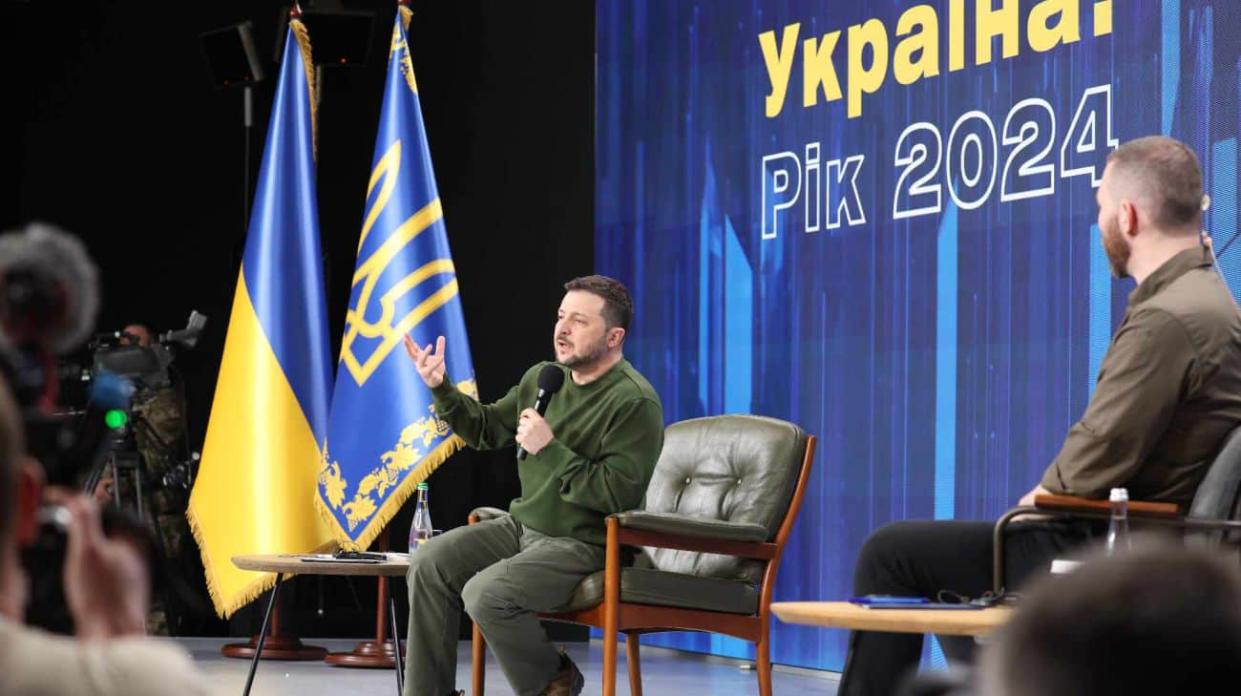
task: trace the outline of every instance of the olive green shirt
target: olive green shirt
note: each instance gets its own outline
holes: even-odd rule
[[[1110,487],[1127,487],[1131,499],[1173,502],[1187,507],[1226,435],[1241,422],[1241,312],[1202,248],[1197,247],[1175,254],[1132,291],[1124,317],[1103,360],[1095,388],[1082,419],[1072,426],[1059,453],[1046,471],[1040,485],[1053,492],[1095,498],[1107,497]]]
[[[623,358],[601,377],[585,385],[574,384],[567,367],[563,387],[551,398],[544,417],[555,437],[545,448],[517,463],[522,495],[510,503],[510,512],[521,524],[549,536],[571,537],[600,546],[606,542],[605,519],[609,514],[639,508],[662,448],[664,428],[661,402],[651,384]],[[538,392],[538,375],[547,363],[540,363],[529,369],[516,386],[497,402],[484,405],[459,392],[447,380],[432,391],[436,410],[471,447],[489,449],[513,445],[520,412],[532,406]]]

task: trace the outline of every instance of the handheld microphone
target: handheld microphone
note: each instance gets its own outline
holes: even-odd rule
[[[551,398],[563,385],[564,379],[564,371],[557,364],[548,364],[543,367],[538,376],[538,384],[539,390],[532,408],[541,416],[545,413]],[[517,461],[523,461],[528,453],[524,448],[519,448],[517,454]]]

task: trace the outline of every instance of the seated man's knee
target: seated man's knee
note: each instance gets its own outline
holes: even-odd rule
[[[895,522],[884,525],[870,534],[865,541],[859,553],[859,562],[864,561],[871,562],[886,557],[895,549],[901,546],[910,526],[909,522]]]
[[[877,575],[890,565],[893,560],[903,555],[902,549],[908,541],[911,532],[917,523],[905,522],[894,522],[886,525],[873,532],[866,540],[859,552],[855,566],[854,581],[855,591],[866,592],[873,591],[873,585]]]
[[[512,612],[514,606],[512,602],[505,598],[502,584],[492,575],[481,571],[465,583],[461,593],[461,597],[466,613],[476,621],[485,623],[490,619],[502,616]]]
[[[409,556],[409,566],[406,577],[411,591],[416,584],[441,581],[443,575],[441,571],[444,560],[444,545],[437,543],[438,539],[433,539],[421,545],[421,546]]]

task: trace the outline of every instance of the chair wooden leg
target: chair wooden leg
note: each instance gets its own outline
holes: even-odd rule
[[[615,630],[610,631],[605,628],[603,635],[603,659],[602,692],[603,696],[615,696],[618,649],[617,640],[618,636]]]
[[[472,631],[472,696],[484,696],[485,668],[485,639],[477,624],[474,624]]]
[[[631,696],[642,696],[642,690],[640,666],[640,649],[639,634],[636,632],[626,632],[627,658],[630,686],[630,692]]]
[[[617,645],[619,624],[620,566],[620,548],[617,536],[618,524],[616,518],[607,518],[607,541],[605,557],[604,613],[603,642],[603,677],[602,692],[603,696],[615,696],[616,689]]]
[[[759,696],[772,696],[772,667],[770,659],[769,646],[770,639],[768,630],[764,630],[760,640],[756,643],[757,673],[759,684]]]

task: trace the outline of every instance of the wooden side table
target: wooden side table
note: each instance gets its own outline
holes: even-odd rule
[[[857,630],[905,633],[927,633],[949,635],[980,636],[989,633],[1005,623],[1013,615],[1014,609],[1007,607],[993,607],[969,610],[937,609],[870,609],[847,602],[780,602],[771,604],[771,610],[785,623]]]
[[[284,576],[304,575],[376,576],[380,577],[405,576],[409,566],[407,554],[388,553],[386,561],[367,562],[337,560],[326,554],[280,554],[235,556],[231,559],[235,566],[244,570],[276,573],[276,580],[265,611],[258,644],[248,675],[243,695],[249,695],[273,610]],[[394,663],[398,696],[403,688],[403,662],[400,655],[395,600],[389,593],[388,606],[394,652]]]

